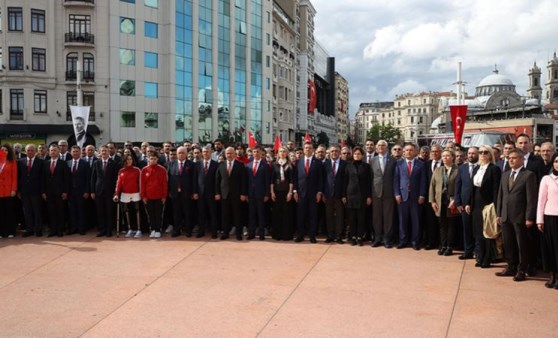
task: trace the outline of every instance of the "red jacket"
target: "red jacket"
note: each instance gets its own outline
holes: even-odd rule
[[[17,177],[18,179],[17,170],[17,161],[5,161],[5,165],[0,175],[0,198],[5,197],[10,197],[12,191],[18,191],[18,184]],[[0,164],[0,168],[3,166]]]
[[[119,170],[118,177],[115,191],[115,195],[119,196],[121,192],[122,193],[127,193],[131,194],[140,192],[140,182],[141,170],[137,167],[131,166],[133,167],[126,167]]]
[[[158,165],[149,165],[143,168],[141,172],[141,179],[140,183],[141,191],[141,199],[166,199],[168,194],[168,180],[167,173],[166,169],[162,166],[157,164]]]

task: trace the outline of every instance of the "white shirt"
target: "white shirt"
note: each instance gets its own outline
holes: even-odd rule
[[[485,165],[480,165],[479,169],[473,178],[473,182],[474,186],[479,187],[481,187],[482,181],[485,173],[489,164],[483,164]]]

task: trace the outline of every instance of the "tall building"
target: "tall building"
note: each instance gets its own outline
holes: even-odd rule
[[[529,97],[530,98],[540,100],[542,99],[541,75],[541,69],[537,66],[535,61],[533,68],[530,69],[528,74],[529,78],[529,84],[527,92]]]
[[[432,92],[423,92],[419,93],[398,95],[395,100],[393,112],[388,114],[388,116],[382,116],[382,123],[386,124],[390,123],[401,130],[403,139],[408,142],[416,142],[418,137],[424,134],[428,134],[432,123],[439,115],[438,109],[439,107],[439,97],[438,93]]]
[[[349,117],[348,113],[349,107],[349,85],[346,79],[340,74],[337,71],[335,74],[335,94],[336,104],[335,102],[336,111],[335,115],[336,121],[336,141],[340,144],[347,140],[350,134],[349,125]]]
[[[393,114],[393,107],[394,105],[392,101],[385,101],[383,102],[361,103],[359,106],[359,110],[355,115],[355,119],[352,126],[353,130],[353,139],[356,144],[364,145],[367,138],[368,131],[376,124],[388,124],[382,122],[384,119]]]
[[[335,88],[335,60],[317,40],[314,44],[314,68],[313,81],[310,82],[309,105],[309,114],[313,115],[314,119],[309,121],[309,129],[313,135],[319,136],[319,141],[325,143],[322,136],[326,135],[329,142],[333,143],[337,143],[336,125]],[[312,97],[314,94],[314,101]]]
[[[546,99],[548,104],[554,105],[558,104],[558,58],[555,51],[552,59],[548,61],[547,68],[548,75],[546,85]]]
[[[93,113],[88,129],[97,143],[147,140],[152,142],[193,140],[207,141],[220,137],[228,141],[246,141],[247,132],[251,131],[259,142],[272,143],[272,84],[272,45],[270,35],[272,24],[272,2],[264,0],[111,0],[68,0],[62,1],[40,0],[28,1],[0,0],[0,11],[6,19],[0,21],[1,50],[9,56],[1,60],[5,69],[0,70],[1,99],[0,133],[4,139],[15,133],[44,142],[64,138],[71,139],[73,133],[67,106],[76,102],[75,81],[78,61],[82,64],[84,104],[92,106]]]

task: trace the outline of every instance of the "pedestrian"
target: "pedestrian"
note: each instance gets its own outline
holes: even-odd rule
[[[0,237],[14,238],[16,234],[16,214],[15,210],[16,200],[16,195],[18,187],[18,169],[15,154],[13,148],[8,144],[3,144],[0,149],[0,214],[3,218],[0,224]]]
[[[538,229],[542,234],[542,253],[544,269],[549,272],[549,279],[544,285],[548,288],[558,289],[557,275],[558,271],[558,154],[554,154],[551,159],[552,171],[549,175],[544,176],[541,182],[538,199],[537,220],[537,225]]]
[[[151,229],[150,238],[157,239],[161,237],[161,232],[164,210],[164,205],[166,201],[168,193],[168,184],[167,171],[162,165],[158,164],[159,156],[156,152],[150,152],[148,156],[149,164],[142,169],[140,181],[140,194],[146,209],[149,222]]]
[[[140,203],[141,199],[140,192],[140,182],[141,170],[135,165],[134,156],[124,154],[122,161],[123,165],[119,171],[113,199],[114,203],[120,203],[121,211],[125,216],[126,225],[128,226],[128,230],[125,236],[127,238],[141,238],[142,236],[140,216]],[[133,229],[134,227],[132,223],[135,223],[136,230]]]

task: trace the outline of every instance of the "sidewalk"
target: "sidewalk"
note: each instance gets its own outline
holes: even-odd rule
[[[387,336],[406,337],[553,337],[558,333],[558,291],[544,288],[544,276],[518,283],[494,276],[504,265],[489,269],[474,268],[474,260],[460,261],[456,257],[440,257],[433,251],[402,250],[341,245],[318,244],[266,241],[257,241],[172,239],[167,236],[161,240],[113,238],[74,235],[52,240],[44,238],[0,239],[0,336],[87,337],[143,336],[184,337],[358,337]]]

